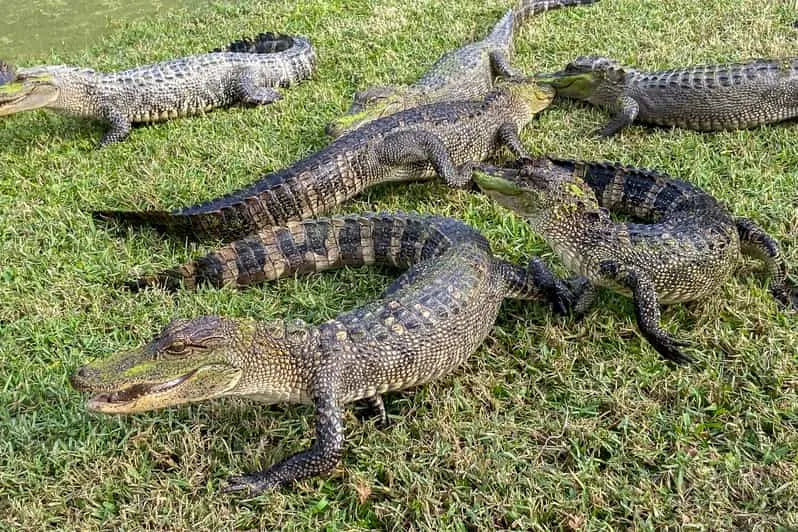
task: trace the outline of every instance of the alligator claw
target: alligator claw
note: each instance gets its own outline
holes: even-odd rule
[[[682,353],[679,347],[685,347],[690,345],[688,341],[679,340],[664,333],[657,335],[647,336],[647,340],[663,358],[677,364],[684,364],[693,362],[692,358]]]

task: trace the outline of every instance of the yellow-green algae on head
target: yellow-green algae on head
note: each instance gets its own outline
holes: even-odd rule
[[[543,75],[538,75],[535,79],[541,83],[553,87],[558,95],[578,99],[584,99],[591,95],[602,80],[603,76],[598,72],[583,72],[585,73],[566,74],[562,73]]]
[[[497,80],[496,87],[506,89],[517,98],[523,100],[534,114],[541,112],[549,106],[557,93],[550,85],[543,83],[532,77],[526,77],[524,78],[506,78]]]

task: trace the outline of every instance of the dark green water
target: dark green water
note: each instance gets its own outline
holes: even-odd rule
[[[88,47],[101,36],[111,31],[115,22],[147,17],[157,17],[176,7],[191,5],[197,3],[186,0],[37,0],[0,0],[0,59],[13,63],[30,64],[34,58],[43,56],[54,50],[73,51]]]

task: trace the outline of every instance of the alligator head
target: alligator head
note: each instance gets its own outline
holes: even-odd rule
[[[335,119],[327,125],[327,134],[336,137],[358,128],[367,123],[388,115],[419,104],[412,96],[406,87],[382,86],[375,86],[356,93],[348,113]]]
[[[521,168],[500,168],[484,164],[476,166],[473,179],[481,191],[502,205],[527,218],[534,219],[547,212],[559,215],[593,212],[598,212],[599,206],[593,191],[579,176],[572,163],[562,163],[546,158],[530,160],[520,160]]]
[[[8,115],[44,107],[54,102],[59,96],[60,92],[52,74],[43,69],[26,69],[15,72],[10,66],[4,63],[0,63],[0,116]]]
[[[500,78],[496,80],[495,85],[497,89],[502,89],[508,92],[517,100],[524,102],[528,107],[530,113],[534,115],[546,109],[551,103],[555,96],[555,92],[549,84],[539,82],[535,77],[529,77],[520,76],[514,77]]]
[[[623,88],[627,71],[616,61],[609,58],[597,56],[580,56],[566,66],[564,70],[553,73],[536,75],[535,79],[543,83],[547,83],[556,89],[558,95],[576,99],[588,99],[598,90],[613,92],[620,92]]]
[[[242,363],[255,335],[254,323],[229,320],[215,316],[207,316],[191,320],[174,320],[154,339],[142,348],[128,352],[122,352],[79,368],[71,378],[71,383],[76,390],[96,393],[88,400],[87,409],[105,413],[133,413],[223,396],[231,392],[238,384],[243,372]]]

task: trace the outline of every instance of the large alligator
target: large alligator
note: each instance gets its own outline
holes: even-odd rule
[[[543,82],[551,83],[556,89],[559,96],[585,101],[608,109],[614,116],[597,134],[610,137],[635,121],[662,126],[673,126],[702,131],[726,130],[753,127],[798,117],[798,58],[758,59],[747,63],[706,65],[656,72],[644,72],[622,65],[610,58],[594,56],[578,57],[562,71],[537,76]]]
[[[594,286],[608,287],[634,298],[637,322],[643,335],[664,358],[677,362],[690,361],[678,348],[686,345],[659,327],[659,305],[696,300],[717,292],[719,287],[734,271],[742,254],[762,259],[770,270],[770,292],[783,305],[798,309],[798,298],[794,289],[787,286],[785,265],[777,242],[749,219],[734,217],[712,196],[688,183],[658,172],[607,163],[580,162],[543,158],[524,162],[520,169],[498,168],[484,165],[475,173],[474,181],[483,192],[527,219],[534,230],[542,235],[569,270],[587,278],[588,283],[577,305],[577,311],[585,311],[594,297]],[[651,223],[620,223],[612,220],[607,210],[641,219]]]
[[[505,144],[518,156],[526,155],[517,134],[537,113],[551,102],[555,92],[528,79],[515,78],[502,83],[502,87],[490,93],[481,101],[442,102],[412,109],[378,120],[337,139],[318,152],[282,170],[268,174],[249,186],[211,201],[171,211],[99,211],[94,216],[135,225],[151,225],[164,231],[180,234],[193,239],[237,239],[265,227],[321,215],[372,185],[385,182],[421,179],[439,175],[451,186],[461,187],[470,182],[471,172],[459,166],[489,157]]]
[[[173,118],[201,114],[215,108],[237,104],[268,105],[281,97],[275,87],[284,87],[310,76],[315,67],[315,53],[307,38],[269,33],[262,33],[253,40],[246,39],[234,42],[223,49],[215,49],[209,53],[191,56],[113,73],[107,73],[66,65],[19,68],[13,78],[0,85],[0,116],[41,108],[46,108],[72,115],[100,120],[110,125],[100,141],[101,146],[124,140],[130,132],[133,123],[162,121]]]
[[[363,398],[377,411],[383,423],[387,420],[381,394],[419,385],[449,374],[477,349],[491,329],[503,298],[544,299],[560,312],[567,312],[573,301],[572,293],[535,258],[526,269],[493,257],[486,239],[465,223],[449,218],[398,213],[365,214],[297,223],[283,232],[293,249],[305,249],[305,253],[282,253],[288,247],[264,249],[271,262],[285,265],[272,279],[298,271],[318,271],[345,265],[382,264],[409,269],[384,291],[380,298],[319,325],[283,321],[261,322],[212,316],[173,321],[154,339],[140,349],[118,353],[78,369],[70,381],[76,389],[96,394],[86,403],[89,410],[106,413],[133,413],[225,396],[244,396],[268,402],[312,403],[316,408],[316,438],[311,448],[292,456],[261,472],[231,478],[227,491],[248,490],[257,492],[329,471],[338,463],[344,448],[343,405]]]
[[[486,38],[447,53],[438,59],[422,77],[410,86],[388,86],[372,87],[357,93],[348,113],[327,125],[327,133],[336,137],[374,120],[409,108],[441,101],[454,100],[480,99],[493,88],[496,76],[513,76],[517,74],[510,64],[509,59],[511,55],[514,35],[522,23],[533,15],[557,8],[595,3],[599,0],[520,0],[517,7],[506,12]]]

